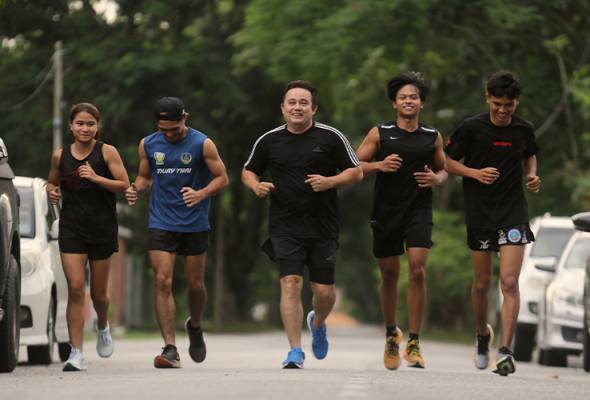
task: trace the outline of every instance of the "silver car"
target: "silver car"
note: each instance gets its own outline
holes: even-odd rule
[[[585,371],[590,372],[590,257],[586,263],[584,283],[583,301],[584,309],[583,331],[582,336],[583,358],[583,367]],[[575,214],[572,218],[574,222],[576,229],[587,232],[590,232],[590,212]]]
[[[544,365],[557,366],[567,366],[567,355],[572,354],[579,355],[582,351],[583,323],[583,297],[585,268],[590,254],[590,233],[576,232],[569,240],[557,264],[555,278],[547,287],[539,302],[539,322],[537,332],[537,342],[539,350],[539,363]]]
[[[531,361],[534,347],[538,321],[539,300],[547,285],[554,277],[555,266],[568,240],[574,232],[573,224],[569,217],[556,217],[546,214],[531,220],[530,225],[532,231],[536,238],[535,242],[526,246],[519,279],[520,299],[520,306],[514,340],[513,349],[516,360],[521,361]]]

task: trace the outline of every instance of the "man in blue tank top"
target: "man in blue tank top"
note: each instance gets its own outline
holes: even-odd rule
[[[143,138],[139,145],[139,171],[136,180],[126,191],[126,198],[130,205],[135,205],[138,194],[151,188],[149,215],[149,256],[155,279],[155,305],[157,317],[165,345],[161,354],[155,356],[154,363],[155,368],[180,368],[180,360],[175,343],[175,305],[172,290],[172,281],[176,254],[184,256],[184,268],[187,282],[190,314],[185,323],[190,342],[189,353],[194,362],[202,362],[207,354],[200,324],[207,298],[204,277],[206,254],[210,227],[208,217],[211,196],[222,190],[229,182],[225,166],[213,141],[204,134],[186,125],[188,115],[185,111],[183,101],[174,97],[162,97],[156,104],[157,131]]]

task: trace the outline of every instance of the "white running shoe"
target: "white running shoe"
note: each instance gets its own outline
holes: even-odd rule
[[[112,337],[110,332],[110,328],[108,324],[104,330],[98,330],[97,339],[97,343],[96,347],[98,355],[103,358],[107,358],[111,356],[114,350],[114,345]]]
[[[479,369],[485,369],[489,367],[491,363],[491,356],[490,358],[491,351],[491,347],[493,343],[494,337],[494,333],[492,328],[490,324],[486,324],[489,332],[489,339],[486,344],[486,342],[481,340],[481,337],[476,333],[475,349],[474,360],[475,366]]]
[[[72,347],[70,353],[68,360],[64,363],[63,370],[65,372],[79,371],[83,371],[87,370],[84,357],[82,351],[78,349]]]

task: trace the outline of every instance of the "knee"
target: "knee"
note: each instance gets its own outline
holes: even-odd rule
[[[83,282],[79,284],[70,284],[68,288],[68,298],[70,302],[80,303],[84,301],[85,295],[85,286]]]
[[[155,287],[156,291],[164,293],[171,293],[172,291],[172,276],[165,274],[157,273],[155,276]]]
[[[423,285],[425,282],[425,270],[424,266],[420,265],[415,267],[410,267],[409,276],[409,280],[411,284],[418,285]]]
[[[395,268],[383,268],[381,271],[382,283],[385,284],[396,284],[399,278],[399,269]]]
[[[482,279],[481,278],[475,280],[472,288],[476,295],[483,296],[487,296],[489,290],[490,284],[490,278],[486,278]]]
[[[504,296],[513,296],[517,293],[519,289],[518,284],[518,278],[513,276],[508,277],[502,278],[500,283],[502,292]]]
[[[317,286],[317,284],[314,288],[313,292],[317,299],[322,300],[330,300],[335,298],[335,289],[333,285],[325,285]]]
[[[92,292],[91,293],[91,298],[93,302],[93,304],[105,304],[109,302],[108,294],[104,291],[94,291]]]
[[[200,277],[192,277],[194,278],[189,278],[187,281],[188,290],[191,291],[201,291],[205,290],[205,285],[203,281]]]
[[[285,277],[281,278],[281,291],[283,295],[290,296],[298,296],[300,295],[303,283],[303,277],[295,275],[290,275]]]

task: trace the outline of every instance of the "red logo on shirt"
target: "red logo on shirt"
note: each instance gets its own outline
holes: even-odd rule
[[[494,141],[494,146],[506,147],[510,147],[512,146],[512,142],[500,141],[496,141],[495,143]]]

